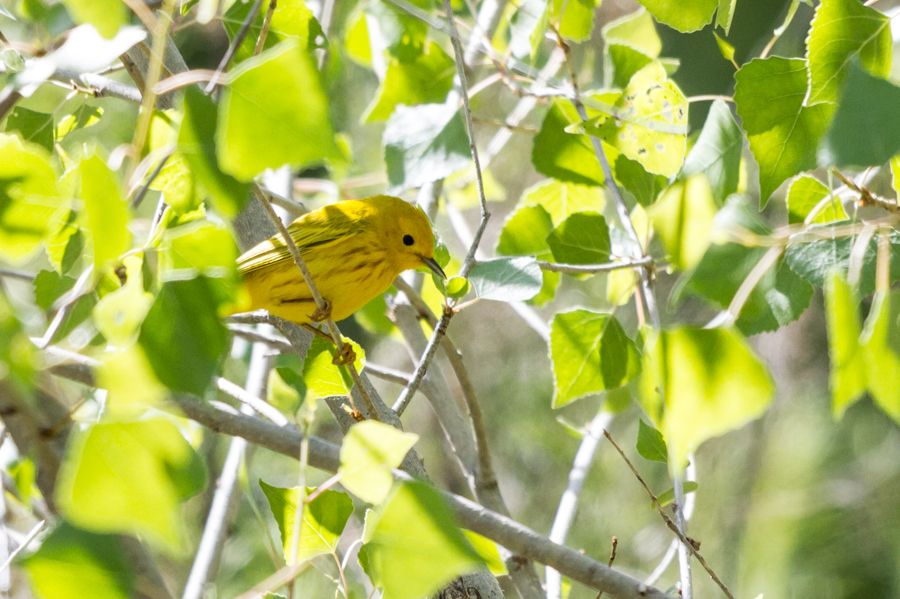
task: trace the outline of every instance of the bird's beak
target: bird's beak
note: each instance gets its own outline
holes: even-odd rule
[[[432,258],[420,257],[423,264],[443,279],[447,279],[446,275],[438,263]]]

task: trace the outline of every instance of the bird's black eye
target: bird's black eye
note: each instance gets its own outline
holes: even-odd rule
[[[412,236],[407,234],[408,235],[404,235],[403,239],[403,243],[407,246],[411,246],[414,244],[414,240]]]

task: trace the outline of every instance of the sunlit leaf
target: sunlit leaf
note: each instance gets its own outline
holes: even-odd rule
[[[702,329],[681,327],[662,331],[645,343],[639,402],[667,442],[670,470],[673,475],[681,473],[687,462],[687,456],[706,440],[735,429],[762,414],[774,397],[774,386],[768,371],[742,337],[735,331],[727,329]]]
[[[634,342],[627,336],[616,318],[609,314],[597,313],[584,310],[556,314],[551,324],[550,355],[553,364],[554,386],[553,407],[558,408],[584,396],[620,387],[637,376],[640,371],[640,356]]]
[[[654,228],[661,238],[669,254],[672,264],[679,269],[688,269],[699,263],[709,245],[713,221],[717,211],[717,207],[705,175],[699,173],[682,182],[672,184],[647,211]]]
[[[66,204],[57,186],[57,176],[50,163],[50,156],[44,149],[36,145],[22,142],[19,137],[0,133],[0,255],[6,260],[16,263],[24,261],[35,251],[46,236],[61,225],[66,213]]]
[[[74,527],[62,520],[42,541],[38,550],[19,563],[28,573],[35,596],[58,599],[81,599],[85,597],[100,599],[126,599],[134,596],[135,574],[127,559],[120,537],[107,534],[94,534]]]
[[[618,44],[628,46],[653,59],[658,57],[662,49],[662,43],[656,30],[656,26],[651,15],[642,8],[635,12],[605,25],[602,30],[602,35],[607,44]]]
[[[411,106],[422,104],[442,104],[453,85],[453,77],[456,73],[455,61],[444,52],[438,44],[431,42],[423,53],[413,61],[401,62],[395,59],[390,62],[384,79],[381,83],[377,94],[362,118],[364,122],[370,122],[388,119],[396,106],[400,104]]]
[[[659,22],[664,23],[681,32],[689,32],[699,30],[711,21],[713,14],[721,0],[639,0]]]
[[[770,57],[765,59],[755,59],[741,67],[736,76],[735,99],[744,130],[747,132],[750,148],[759,165],[760,205],[765,206],[769,198],[784,180],[816,166],[816,150],[833,110],[830,104],[804,105],[808,82],[808,69],[804,60]]]
[[[877,293],[874,300],[860,340],[864,351],[869,391],[875,403],[896,422],[900,422],[900,293]]]
[[[599,185],[603,183],[604,177],[590,140],[586,135],[575,135],[566,132],[566,128],[580,120],[573,106],[568,101],[556,99],[545,117],[540,130],[533,140],[532,163],[537,171],[560,181],[588,185]],[[613,161],[614,156],[608,158]]]
[[[134,422],[111,422],[95,424],[82,431],[75,432],[60,473],[56,499],[63,514],[74,524],[94,532],[112,532],[137,533],[160,548],[172,552],[182,549],[186,538],[180,503],[203,489],[207,480],[202,461],[175,426],[168,419],[156,418]]]
[[[231,83],[224,90],[219,107],[219,117],[216,135],[216,151],[221,169],[242,181],[248,181],[268,168],[277,168],[286,164],[302,166],[320,163],[338,154],[332,129],[327,99],[319,81],[320,75],[310,55],[291,41],[286,41],[256,57],[244,61],[230,73]]]
[[[518,206],[539,206],[545,209],[551,218],[552,227],[558,226],[570,216],[575,213],[589,211],[601,213],[606,203],[602,188],[568,183],[550,179],[537,184],[525,190],[520,199]]]
[[[337,366],[333,363],[335,352],[334,345],[319,336],[315,336],[304,360],[302,375],[309,393],[316,398],[321,398],[338,395],[347,395],[351,390],[353,383],[346,368]],[[352,347],[356,357],[355,366],[358,371],[363,369],[365,362],[365,353],[359,345],[344,337],[343,342]]]
[[[599,3],[598,0],[552,0],[550,19],[556,24],[560,35],[566,39],[578,42],[589,39],[593,28],[594,10]]]
[[[80,24],[85,23],[92,24],[104,38],[110,39],[114,37],[121,26],[126,24],[128,20],[128,12],[127,5],[120,0],[62,0],[75,21]]]
[[[660,506],[665,507],[675,501],[674,492],[674,488],[672,488],[657,497]],[[696,491],[699,487],[698,483],[691,481],[684,481],[683,486],[683,493],[686,495]]]
[[[824,102],[835,102],[840,87],[857,57],[869,72],[878,77],[887,77],[891,71],[892,41],[889,18],[877,10],[864,5],[857,0],[822,0],[818,6],[807,40],[810,78],[809,105]]]
[[[311,503],[304,503],[302,520],[296,555],[298,562],[320,554],[335,553],[338,541],[350,516],[353,512],[353,502],[348,494],[332,490],[326,490],[319,494]],[[292,555],[293,532],[296,524],[296,515],[299,498],[299,488],[282,488],[271,486],[260,479],[259,483],[267,499],[280,531],[285,560],[290,562]],[[315,490],[307,487],[307,495]]]
[[[390,492],[393,482],[392,469],[398,467],[406,455],[419,438],[418,435],[403,432],[389,425],[374,421],[365,421],[352,426],[343,441],[340,454],[341,465],[339,470],[342,486],[364,501],[374,504],[381,504]]]
[[[812,176],[802,175],[794,180],[789,187],[786,199],[790,223],[803,223],[811,211],[827,199],[831,199],[824,207],[819,209],[818,214],[810,221],[814,223],[824,223],[847,218],[842,205],[840,198],[832,194],[828,187]]]
[[[553,228],[550,215],[541,205],[535,206],[521,206],[509,216],[501,231],[496,248],[497,253],[503,255],[535,255],[545,253],[549,250],[546,240]]]
[[[20,106],[15,106],[7,118],[6,131],[18,133],[24,141],[34,143],[52,153],[54,138],[53,114],[37,112]]]
[[[131,235],[127,228],[129,214],[115,174],[98,155],[95,154],[81,161],[79,168],[81,175],[81,194],[87,214],[87,223],[90,229],[95,269],[95,277],[100,275],[103,269],[115,261],[129,248]]]
[[[867,372],[864,354],[859,342],[860,328],[858,312],[858,301],[851,287],[846,282],[838,271],[831,270],[825,282],[825,309],[828,334],[828,344],[831,367],[829,373],[833,412],[836,417],[842,416],[848,407],[860,399],[867,389]]]
[[[271,18],[265,43],[264,50],[268,50],[284,40],[291,40],[305,51],[328,46],[320,24],[306,4],[304,0],[278,0]],[[246,20],[254,2],[233,1],[233,3],[222,18],[222,23],[232,42]],[[235,58],[238,63],[253,55],[256,43],[259,37],[269,2],[265,2],[255,20],[251,23],[247,34],[237,52]]]
[[[415,599],[432,594],[453,578],[482,566],[483,562],[456,525],[451,514],[434,489],[422,483],[411,482],[398,485],[396,491],[381,511],[371,532],[367,531],[370,537],[360,552],[360,559],[375,584],[385,589],[385,595],[395,599]]]
[[[94,319],[106,339],[115,345],[124,346],[134,339],[142,322],[148,311],[153,300],[152,294],[143,291],[142,260],[139,256],[129,256],[124,261],[127,279],[124,285],[119,289],[104,296],[94,308]]]

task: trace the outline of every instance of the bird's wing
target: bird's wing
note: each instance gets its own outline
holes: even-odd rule
[[[288,231],[303,255],[311,248],[339,240],[351,234],[355,229],[357,224],[355,220],[340,212],[330,210],[313,212],[302,216],[296,220],[288,227]],[[280,234],[278,234],[250,249],[238,258],[238,270],[242,273],[250,273],[279,262],[293,259]]]

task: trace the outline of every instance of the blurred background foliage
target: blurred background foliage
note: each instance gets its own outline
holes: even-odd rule
[[[703,445],[694,457],[699,486],[690,534],[737,597],[875,599],[900,597],[900,509],[900,430],[867,399],[853,406],[838,423],[832,418],[828,388],[828,364],[822,294],[819,290],[801,319],[776,331],[751,337],[751,343],[770,367],[777,386],[776,400],[760,419]],[[547,345],[505,304],[481,301],[454,318],[450,334],[463,351],[485,411],[498,478],[513,517],[540,532],[548,532],[580,439],[562,421],[581,427],[596,414],[604,398],[592,396],[555,411],[550,407],[553,388]],[[616,566],[639,577],[649,573],[666,550],[671,537],[626,465],[607,443],[601,442],[567,544],[602,560],[614,534],[618,539]],[[347,190],[349,196],[361,197],[384,188],[383,121],[364,123],[362,118],[378,89],[378,77],[348,57],[343,42],[358,6],[354,0],[336,1],[325,78],[334,127],[349,139],[352,157],[343,165],[345,178],[370,176],[376,183]],[[296,483],[297,462],[258,448],[240,478],[244,494],[229,533],[216,577],[219,597],[235,596],[254,585],[273,570],[265,535],[278,536],[273,520],[257,516],[267,503],[256,481],[288,487]],[[722,57],[710,26],[688,35],[658,24],[663,55],[681,61],[675,79],[686,95],[733,95],[734,66]],[[95,125],[71,133],[64,139],[64,149],[97,142],[107,153],[132,140],[138,107],[113,99],[66,98],[67,90],[46,84],[18,105],[40,112],[71,113],[81,105],[102,108],[104,117]],[[532,132],[518,132],[490,167],[496,199],[484,246],[493,248],[504,220],[526,189],[544,179],[531,167]],[[738,0],[729,40],[739,64],[759,54],[787,13],[789,0]],[[404,418],[406,429],[420,434],[418,449],[436,485],[464,495],[468,490],[448,454],[439,425],[426,402],[416,400]],[[190,68],[215,68],[229,42],[219,20],[202,25],[186,17],[173,37]],[[414,365],[404,345],[393,334],[376,333],[358,317],[340,323],[344,334],[359,341],[371,361],[411,372]],[[561,305],[608,310],[604,276],[581,280],[565,276],[555,301],[537,311],[549,320]],[[472,113],[482,123],[503,121],[517,99],[501,86],[491,86],[473,98]],[[47,326],[44,313],[33,305],[31,284],[5,278],[3,283],[29,333],[39,335]],[[801,57],[813,9],[802,3],[794,20],[772,50],[779,56]],[[598,35],[573,49],[582,81],[602,82],[602,38]],[[58,4],[46,5],[43,0],[15,0],[15,13],[32,15],[51,31],[68,23]],[[210,485],[187,503],[186,534],[191,547],[199,538],[214,486]],[[193,429],[209,473],[219,472],[230,439]],[[616,416],[610,430],[626,449],[633,450],[641,411],[633,403]],[[594,16],[597,28],[640,8],[634,0],[604,0]],[[335,585],[314,569],[300,578],[299,597],[330,597]],[[671,485],[665,465],[633,457],[653,491],[661,493]],[[182,555],[159,556],[164,573],[173,580],[186,579],[193,552]],[[9,39],[27,39],[39,27],[25,19],[13,21],[0,17],[0,28]],[[679,310],[680,320],[701,323],[715,314],[707,305],[689,298]],[[226,362],[225,377],[239,382],[246,376],[247,352],[237,349]],[[156,201],[145,201],[130,223],[135,236],[147,235]],[[434,223],[456,258],[465,254],[442,211]],[[325,411],[316,420],[315,434],[340,443],[339,430]],[[27,478],[27,467],[5,447],[0,452],[7,474]],[[700,570],[695,568],[696,597],[715,597],[719,592]],[[709,102],[691,104],[690,123],[693,132],[703,126]],[[296,195],[314,208],[333,199],[326,194],[302,193]],[[676,277],[659,272],[659,298],[667,298]],[[547,108],[541,107],[524,120],[523,127],[539,129]],[[665,590],[678,580],[674,561],[657,585]],[[767,210],[774,220],[787,220],[783,203],[772,202]],[[396,397],[401,387],[378,381],[376,385],[386,398]],[[630,332],[637,327],[632,310],[616,312]],[[11,509],[6,517],[10,527],[28,519],[22,510]],[[14,597],[28,596],[20,571],[15,571]],[[464,216],[473,230],[478,217],[470,196]],[[594,593],[574,584],[570,598],[593,598]],[[488,125],[478,126],[479,142],[485,143],[495,131]],[[325,174],[321,168],[294,173],[301,180]],[[23,268],[35,272],[47,266],[43,255]],[[553,46],[545,43],[535,63],[542,64]],[[446,37],[431,36],[452,57]],[[328,475],[313,471],[311,484],[321,483]],[[358,511],[347,530],[362,529]],[[316,15],[321,8],[316,0],[306,1]],[[882,0],[878,9],[885,10],[892,1]],[[460,17],[471,18],[461,3]]]

